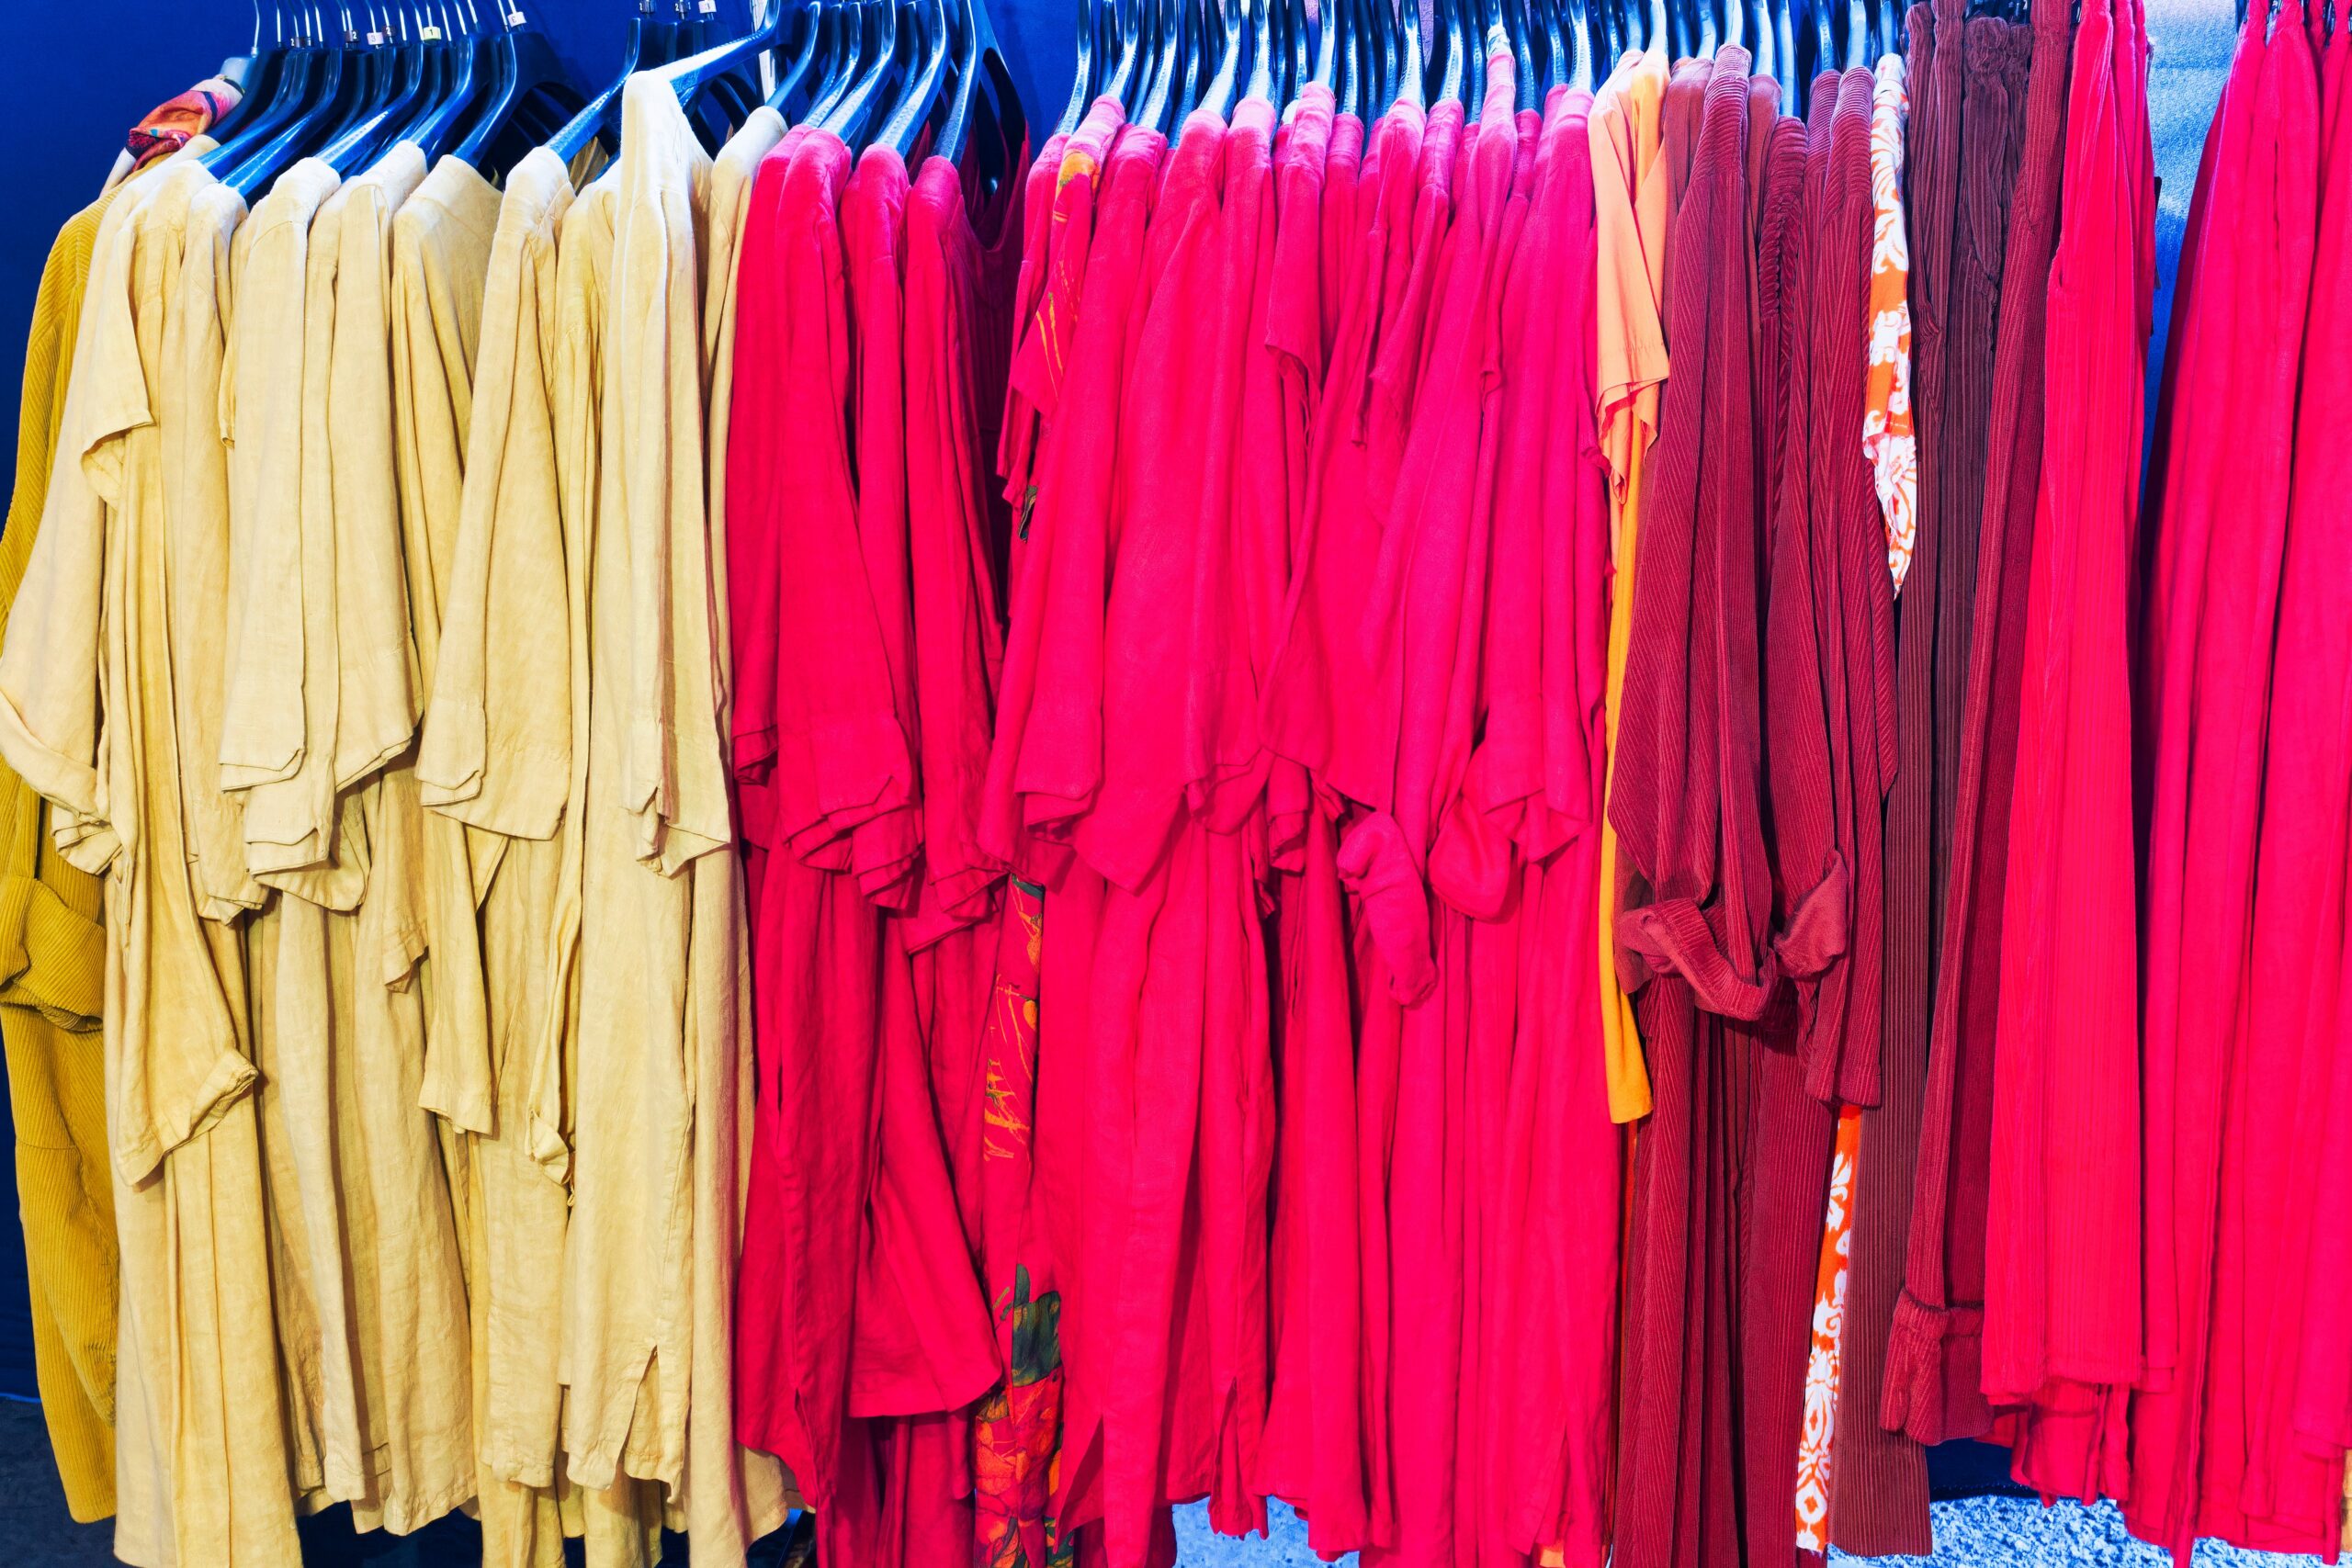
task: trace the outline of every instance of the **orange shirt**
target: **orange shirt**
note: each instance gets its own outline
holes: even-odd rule
[[[1662,52],[1626,52],[1596,97],[1589,119],[1599,243],[1598,271],[1599,433],[1611,479],[1612,581],[1607,671],[1606,719],[1612,785],[1617,729],[1631,626],[1632,584],[1644,457],[1656,432],[1659,389],[1669,369],[1662,323],[1668,184],[1662,149],[1662,104],[1668,69]],[[1604,809],[1600,869],[1599,963],[1606,1072],[1611,1115],[1618,1122],[1635,1121],[1650,1111],[1652,1098],[1631,1001],[1618,983],[1614,934],[1618,903],[1618,840]]]

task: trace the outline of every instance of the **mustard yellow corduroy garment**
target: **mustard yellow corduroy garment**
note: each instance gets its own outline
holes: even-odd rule
[[[25,1237],[38,1384],[70,1512],[85,1523],[113,1513],[117,1239],[106,1149],[102,1044],[98,1032],[105,954],[100,884],[58,855],[50,838],[47,804],[19,775],[0,763],[0,1021],[17,1138],[16,1174]],[[52,245],[40,283],[27,350],[15,479],[0,547],[0,622],[16,600],[44,508],[98,222],[117,192],[111,191],[68,220]]]

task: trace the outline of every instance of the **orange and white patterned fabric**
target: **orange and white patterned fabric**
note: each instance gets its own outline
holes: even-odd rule
[[[208,131],[241,102],[242,93],[238,86],[218,76],[208,78],[153,108],[130,130],[100,193],[112,190],[130,175],[177,152],[197,135]]]
[[[1917,457],[1911,395],[1912,321],[1907,300],[1908,264],[1906,223],[1902,193],[1908,102],[1905,63],[1901,55],[1890,53],[1876,67],[1871,131],[1874,231],[1870,292],[1869,365],[1862,443],[1886,521],[1889,567],[1897,594],[1907,574],[1916,539]]]
[[[1860,1131],[1859,1108],[1845,1106],[1839,1117],[1818,1272],[1804,1393],[1794,1502],[1797,1547],[1818,1554],[1826,1551],[1844,1308],[1846,1303],[1854,1186]]]

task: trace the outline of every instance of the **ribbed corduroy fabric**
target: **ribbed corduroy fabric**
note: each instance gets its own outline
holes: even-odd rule
[[[2253,1345],[2244,1336],[2251,1260],[2233,1218],[2256,1201],[2276,1123],[2256,1134],[2246,1122],[2259,1089],[2238,1076],[2261,1061],[2288,1077],[2294,1048],[2282,1029],[2254,1032],[2250,1012],[2257,989],[2302,984],[2300,965],[2255,969],[2253,938],[2257,840],[2293,829],[2304,802],[2262,798],[2264,737],[2272,730],[2272,671],[2292,472],[2293,411],[2312,283],[2319,188],[2319,83],[2301,0],[2285,0],[2269,38],[2260,16],[2245,26],[2225,95],[2193,275],[2184,272],[2173,340],[2183,351],[2159,434],[2165,485],[2152,522],[2136,729],[2147,809],[2143,1045],[2149,1368],[2131,1409],[2132,1472],[2126,1516],[2134,1532],[2187,1560],[2195,1534],[2208,1524],[2245,1540],[2243,1404]],[[2256,1544],[2322,1550],[2336,1532],[2310,1511],[2301,1531],[2263,1532]]]
[[[1747,1088],[1724,1010],[1761,1011],[1770,895],[1760,811],[1757,558],[1760,556],[1752,399],[1747,177],[1748,56],[1729,46],[1718,53],[1676,221],[1667,311],[1677,367],[1666,392],[1645,502],[1611,817],[1632,876],[1619,931],[1649,1053],[1655,1111],[1637,1145],[1626,1294],[1615,1562],[1630,1568],[1736,1562],[1741,1550],[1736,1406],[1737,1175]],[[1696,73],[1679,73],[1668,104],[1670,163],[1676,87]]]
[[[2038,0],[2031,25],[2030,84],[2020,120],[2023,137],[1997,281],[2000,297],[1973,597],[1928,1065],[1904,1295],[1896,1309],[1880,1420],[1925,1444],[1984,1434],[1993,1420],[1979,1386],[1994,1043],[1999,992],[1999,944],[2023,649],[2025,604],[2041,465],[2043,357],[2048,275],[2056,236],[2071,14],[2063,0]]]
[[[1874,508],[1855,432],[1864,368],[1862,309],[1871,229],[1868,73],[1824,73],[1814,85],[1810,133],[1791,118],[1766,124],[1774,144],[1766,170],[1759,271],[1782,273],[1781,288],[1762,289],[1763,316],[1780,325],[1789,362],[1775,364],[1769,342],[1758,371],[1770,524],[1763,682],[1780,962],[1796,980],[1794,1002],[1777,1001],[1764,1034],[1752,1044],[1753,1124],[1746,1145],[1740,1335],[1746,1562],[1793,1568],[1798,1552],[1787,1513],[1764,1500],[1794,1496],[1815,1269],[1837,1111],[1806,1091],[1804,1077],[1817,1041],[1843,1030],[1843,1008],[1824,1013],[1825,975],[1844,977],[1850,918],[1850,821],[1832,761],[1848,699],[1838,558],[1840,504],[1858,494],[1834,479],[1860,473],[1862,502]],[[1788,389],[1786,420],[1774,417],[1775,389]]]
[[[2044,459],[2030,581],[2018,754],[2004,907],[2000,1021],[1996,1038],[1983,1387],[1994,1405],[2018,1407],[1995,1429],[2013,1443],[2013,1474],[2043,1491],[2082,1496],[2128,1488],[2121,1442],[2124,1393],[2143,1372],[2139,1049],[2127,611],[2139,502],[2144,352],[2152,310],[2154,174],[2147,118],[2145,17],[2133,0],[2087,0],[2075,39],[2067,111],[2069,132],[2047,327]]]
[[[1897,622],[1895,705],[1899,761],[1883,815],[1885,928],[1883,1042],[1875,1099],[1863,1100],[1848,1298],[1839,1351],[1841,1389],[1878,1387],[1899,1279],[1926,1052],[1934,806],[1934,661],[1947,519],[1938,487],[1951,447],[1946,440],[1954,273],[1963,160],[1966,8],[1962,0],[1942,0],[1933,6],[1914,6],[1910,19],[1915,105],[1908,152],[1916,396],[1921,447],[1917,539]],[[1923,1455],[1906,1438],[1891,1441],[1869,1420],[1841,1422],[1834,1446],[1829,1540],[1862,1555],[1931,1551]]]
[[[5,1040],[19,1213],[24,1228],[36,1374],[47,1426],[72,1517],[86,1523],[113,1514],[117,1247],[107,1151],[102,1047],[97,1031],[105,956],[100,883],[57,854],[49,830],[49,806],[19,775],[0,763],[0,1040]],[[69,220],[52,244],[37,292],[26,355],[14,484],[0,547],[0,620],[13,605],[41,521],[99,220],[114,197],[111,191]]]

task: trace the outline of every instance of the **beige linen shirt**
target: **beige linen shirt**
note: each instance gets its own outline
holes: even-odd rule
[[[466,438],[471,417],[473,368],[489,257],[501,197],[470,166],[445,156],[399,210],[393,220],[391,288],[395,442],[403,551],[419,702],[432,690],[463,490]],[[428,1037],[424,1103],[466,1132],[489,1132],[496,1122],[483,971],[475,911],[495,869],[496,838],[470,840],[461,823],[430,813],[424,827]]]
[[[166,489],[166,434],[211,424],[213,399],[192,399],[180,353],[207,335],[168,330],[182,300],[202,312],[225,310],[226,228],[242,203],[194,199],[212,183],[198,164],[173,162],[117,203],[100,230],[48,504],[0,663],[0,751],[54,804],[60,851],[107,880],[104,1052],[122,1265],[118,1404],[118,1555],[136,1563],[297,1564],[278,1386],[238,933],[204,917],[187,803],[205,788],[184,781],[217,764],[187,744],[175,695],[198,676],[176,659],[185,647],[223,636],[218,584],[203,578],[220,543],[188,536],[219,522]]]

